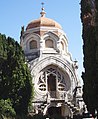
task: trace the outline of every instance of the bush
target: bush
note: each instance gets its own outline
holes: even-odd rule
[[[1,99],[0,102],[0,116],[13,117],[15,117],[16,113],[13,108],[12,105],[11,101],[10,100],[10,99],[5,100]]]

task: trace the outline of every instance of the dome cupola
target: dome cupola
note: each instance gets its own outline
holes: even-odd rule
[[[55,21],[49,18],[47,18],[45,17],[46,11],[45,13],[44,8],[42,5],[42,11],[40,12],[41,16],[40,18],[32,21],[28,24],[26,30],[38,27],[52,27],[62,29],[61,25]],[[43,3],[42,4],[43,6]]]
[[[26,30],[38,27],[53,27],[51,28],[55,27],[54,28],[62,29],[61,25],[55,21],[49,18],[47,18],[42,16],[38,19],[34,20],[28,24]]]

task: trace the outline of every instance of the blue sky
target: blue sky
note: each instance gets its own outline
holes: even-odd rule
[[[13,38],[19,42],[21,28],[24,24],[25,28],[29,22],[40,17],[41,6],[41,2],[43,2],[45,3],[44,7],[46,12],[46,17],[53,19],[59,23],[63,28],[63,29],[67,36],[69,45],[69,50],[72,55],[72,59],[75,60],[75,58],[78,62],[79,66],[78,74],[79,72],[79,76],[81,79],[81,73],[83,70],[83,63],[82,38],[82,29],[80,15],[80,0],[1,0],[0,3],[0,33],[4,34]]]

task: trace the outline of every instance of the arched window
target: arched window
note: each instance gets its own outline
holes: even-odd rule
[[[45,42],[45,47],[48,48],[54,48],[54,45],[53,40],[49,39],[48,38]]]
[[[29,46],[30,44],[30,49],[36,49],[37,47],[37,41],[33,40],[31,42],[30,40]]]

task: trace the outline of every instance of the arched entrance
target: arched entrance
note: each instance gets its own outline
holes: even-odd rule
[[[61,116],[62,115],[61,112],[61,107],[50,107],[48,110],[48,115],[51,116]]]
[[[69,117],[73,117],[73,113],[70,107],[64,103],[62,103],[62,104],[58,106],[58,102],[57,105],[54,101],[54,103],[52,103],[46,106],[46,108],[44,110],[44,115],[49,115],[51,117],[56,117],[54,116],[59,117],[60,117],[60,119],[63,119],[61,118],[66,117],[67,118],[68,117],[68,119],[70,118]]]

